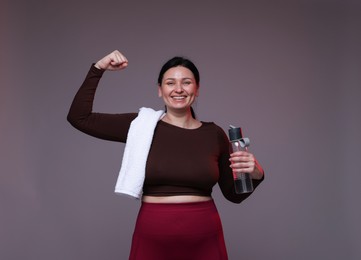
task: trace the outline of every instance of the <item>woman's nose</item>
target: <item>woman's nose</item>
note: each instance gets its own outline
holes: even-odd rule
[[[181,83],[177,83],[175,87],[175,90],[178,92],[182,92],[183,90],[182,84]]]

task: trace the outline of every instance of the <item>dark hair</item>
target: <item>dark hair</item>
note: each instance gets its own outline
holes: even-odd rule
[[[163,77],[166,71],[174,67],[181,66],[186,68],[190,70],[193,74],[197,85],[199,85],[200,77],[199,72],[197,68],[192,61],[183,57],[174,57],[166,62],[162,67],[159,74],[158,80],[158,84],[161,85]]]
[[[182,66],[188,69],[193,73],[197,86],[199,86],[200,77],[199,72],[197,68],[193,62],[188,59],[181,57],[176,56],[166,62],[162,67],[159,74],[158,79],[158,85],[160,86],[162,82],[163,77],[166,71],[174,67]],[[197,118],[196,117],[195,113],[192,107],[191,108],[191,113],[193,118]]]

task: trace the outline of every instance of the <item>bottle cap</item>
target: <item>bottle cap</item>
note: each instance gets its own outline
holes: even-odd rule
[[[238,140],[239,139],[243,138],[242,131],[240,127],[235,127],[231,125],[229,129],[229,137],[230,141]]]

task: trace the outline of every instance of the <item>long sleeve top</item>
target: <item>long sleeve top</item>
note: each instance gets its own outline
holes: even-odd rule
[[[218,184],[224,197],[231,202],[240,203],[252,193],[236,194],[234,184],[232,171],[230,167],[229,142],[228,138],[222,129],[213,122],[203,122],[199,128],[193,129],[186,129],[172,125],[160,120],[156,126],[150,150],[147,158],[145,179],[143,187],[143,195],[160,196],[189,195],[211,196],[213,186]],[[131,123],[136,117],[138,113],[122,113],[118,114],[98,113],[93,112],[93,103],[97,87],[104,71],[98,69],[92,65],[83,83],[75,96],[69,111],[67,119],[75,128],[89,135],[106,140],[126,143],[128,131]],[[256,188],[262,180],[253,180],[253,184]]]

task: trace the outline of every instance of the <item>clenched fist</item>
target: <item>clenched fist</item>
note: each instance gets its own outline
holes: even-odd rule
[[[95,65],[96,68],[106,70],[114,71],[123,69],[128,66],[128,61],[126,57],[121,53],[117,50],[116,50],[99,60]]]

